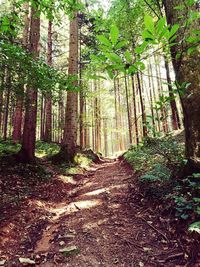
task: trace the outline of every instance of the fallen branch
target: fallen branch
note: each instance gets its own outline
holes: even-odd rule
[[[161,235],[168,243],[169,241],[168,239],[167,236],[157,229],[152,225],[145,220],[145,219],[141,217],[141,219],[155,231]]]
[[[182,253],[178,253],[173,255],[168,256],[165,260],[165,261],[169,261],[175,259],[179,257],[184,256],[184,253],[180,252]]]

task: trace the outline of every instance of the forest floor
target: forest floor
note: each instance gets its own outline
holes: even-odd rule
[[[82,174],[62,175],[55,172],[54,178],[47,183],[33,184],[24,198],[14,204],[7,204],[6,208],[1,207],[0,236],[1,240],[0,247],[0,266],[34,266],[49,267],[53,266],[86,267],[138,267],[165,266],[178,267],[183,266],[196,267],[200,264],[191,264],[188,260],[188,256],[179,236],[171,226],[169,217],[161,216],[161,207],[153,205],[146,201],[138,188],[136,176],[131,168],[125,162],[120,160],[102,159],[99,164],[92,163]],[[15,184],[15,190],[19,186],[19,198],[21,185],[20,175],[15,177],[5,176],[8,188]]]

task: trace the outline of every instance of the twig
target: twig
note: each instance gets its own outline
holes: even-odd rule
[[[148,2],[149,1],[145,0],[144,1],[146,4],[153,12],[158,18],[159,20],[160,17],[158,13],[157,15],[157,13],[153,8]]]
[[[145,223],[146,221],[146,225],[147,224],[154,230],[158,233],[168,242],[169,242],[169,241],[165,234],[164,234],[157,229],[152,225],[145,220],[145,219],[141,217],[141,218]]]
[[[74,205],[78,210],[82,210],[75,204]]]
[[[180,252],[182,253],[178,253],[173,255],[168,256],[165,260],[165,261],[169,261],[175,259],[179,257],[184,256],[184,253]]]

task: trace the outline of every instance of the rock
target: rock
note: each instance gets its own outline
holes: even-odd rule
[[[4,266],[4,265],[6,262],[6,260],[0,260],[0,266]]]
[[[61,249],[59,249],[59,252],[63,253],[65,256],[69,256],[73,254],[78,254],[79,252],[79,250],[77,246],[68,246],[70,247],[65,247]]]
[[[28,258],[19,258],[19,262],[25,266],[28,265],[35,265],[35,261]]]
[[[60,241],[59,244],[61,246],[65,245],[65,242],[64,241]]]

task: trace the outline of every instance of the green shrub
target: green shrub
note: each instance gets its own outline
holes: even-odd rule
[[[43,157],[50,157],[58,153],[60,149],[59,145],[54,143],[48,143],[41,141],[37,141],[36,144],[36,156],[40,158]]]
[[[192,215],[196,216],[200,215],[200,173],[195,173],[191,176],[187,177],[184,179],[179,181],[177,186],[175,187],[174,188],[173,192],[169,196],[170,198],[174,200],[176,212],[176,216],[182,218],[182,219],[186,219],[192,216]]]
[[[13,154],[17,154],[15,153],[19,152],[20,148],[21,148],[21,144],[17,143],[15,143],[11,140],[7,139],[9,140],[0,140],[0,157],[9,155]]]

